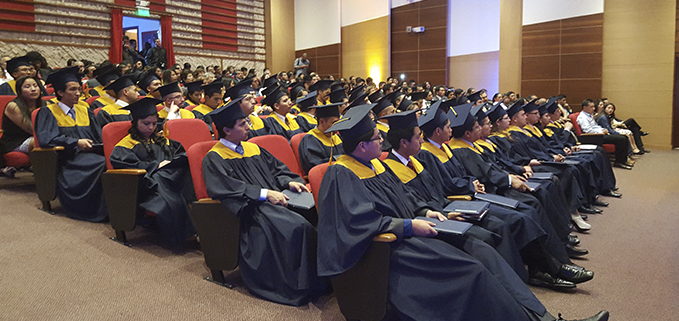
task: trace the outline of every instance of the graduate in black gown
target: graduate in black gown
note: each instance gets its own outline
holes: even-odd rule
[[[179,86],[178,82],[173,82],[162,86],[157,89],[160,94],[161,98],[163,101],[164,108],[158,111],[158,126],[162,128],[165,121],[176,119],[192,119],[196,118],[192,112],[180,107],[184,105],[184,97]]]
[[[61,69],[49,76],[47,80],[54,87],[59,103],[46,106],[40,109],[36,116],[35,125],[36,139],[40,147],[46,148],[58,146],[62,146],[66,149],[59,155],[59,168],[57,176],[57,193],[61,205],[67,215],[72,218],[96,222],[104,220],[107,216],[100,179],[101,175],[106,169],[105,157],[97,152],[93,145],[102,143],[100,128],[92,111],[78,103],[80,96],[80,79],[76,76],[78,66]]]
[[[184,83],[184,87],[186,88],[185,105],[184,107],[193,106],[197,106],[201,105],[201,101],[204,95],[203,87],[204,83],[202,79],[194,82]]]
[[[146,93],[146,97],[161,99],[160,93],[157,89],[162,85],[161,81],[155,73],[151,70],[141,74],[138,79],[137,83],[138,87],[142,89]]]
[[[442,240],[433,238],[437,233],[432,227],[434,223],[415,219],[416,215],[432,211],[421,205],[393,173],[377,159],[381,152],[381,137],[373,121],[367,116],[370,106],[350,109],[342,120],[328,130],[340,130],[347,154],[341,155],[336,164],[329,167],[323,178],[319,194],[319,231],[318,262],[319,276],[334,276],[352,268],[365,252],[373,237],[381,233],[394,233],[399,239],[391,244],[388,301],[405,319],[428,320],[556,320],[546,310],[503,259],[494,250],[485,252],[484,258],[476,258]],[[608,313],[603,311],[590,320],[608,320]],[[484,242],[477,242],[478,248],[489,247]]]
[[[228,210],[240,218],[240,251],[239,266],[242,277],[249,291],[258,296],[274,302],[297,306],[305,304],[321,293],[326,286],[324,280],[318,277],[316,271],[316,228],[301,215],[286,207],[288,198],[280,192],[287,189],[299,192],[309,192],[303,180],[265,150],[247,141],[249,127],[245,120],[245,116],[238,104],[240,98],[209,114],[218,129],[221,139],[207,154],[202,162],[207,191],[210,197],[221,202]]]
[[[375,106],[371,109],[376,119],[376,126],[380,132],[384,140],[382,147],[383,151],[389,151],[392,147],[386,138],[389,131],[389,122],[388,118],[381,118],[388,115],[394,114],[396,110],[390,100],[385,96],[375,102]]]
[[[132,125],[129,132],[114,148],[110,157],[111,166],[116,169],[142,169],[146,170],[139,193],[140,207],[156,214],[157,224],[169,245],[175,246],[194,234],[195,230],[189,215],[189,202],[194,194],[186,154],[181,144],[177,141],[165,139],[157,126],[157,110],[155,106],[162,101],[152,98],[144,98],[124,108],[131,111]]]
[[[211,133],[213,132],[212,125],[212,120],[207,114],[220,107],[223,103],[222,88],[224,87],[221,81],[217,80],[209,84],[202,86],[201,92],[204,92],[205,97],[204,98],[205,102],[198,105],[190,111],[194,114],[195,118],[203,120],[207,125]]]
[[[303,132],[308,132],[314,129],[318,124],[316,113],[317,110],[311,107],[317,105],[323,106],[325,104],[318,104],[317,98],[317,91],[313,91],[305,96],[297,99],[295,105],[300,111],[297,115],[295,119],[300,128]]]
[[[264,121],[265,125],[268,129],[268,134],[279,135],[285,137],[288,141],[296,134],[303,132],[296,120],[294,115],[290,114],[290,110],[292,106],[290,99],[286,93],[280,90],[280,86],[274,86],[266,97],[262,100],[262,104],[271,107],[273,111]]]
[[[246,121],[250,127],[248,133],[248,137],[250,138],[258,136],[267,135],[269,130],[261,117],[255,114],[256,100],[254,89],[251,87],[252,79],[242,81],[228,89],[225,95],[232,101],[239,99],[239,104],[244,114],[247,115]]]
[[[27,76],[31,76],[31,68],[32,66],[28,57],[29,56],[18,56],[20,57],[15,57],[7,61],[7,70],[13,78],[1,84],[0,85],[0,95],[13,96],[17,96],[21,94],[16,92],[16,82],[20,77]]]
[[[529,266],[531,278],[529,284],[552,287],[557,289],[574,288],[575,284],[584,282],[592,278],[593,274],[578,267],[560,263],[550,255],[544,245],[545,231],[528,216],[520,212],[489,203],[488,215],[480,221],[474,222],[475,226],[465,234],[485,241],[494,247],[522,279],[528,279],[523,262]],[[450,203],[440,185],[414,156],[418,153],[423,140],[417,123],[416,110],[390,115],[391,130],[388,137],[394,147],[384,162],[417,198],[440,212]],[[484,229],[501,235],[501,239],[495,242],[486,241],[483,233]],[[462,194],[475,193],[476,187],[471,183],[467,190],[461,190]],[[447,213],[448,217],[463,220],[458,213]],[[559,280],[560,275],[569,281]],[[483,185],[479,192],[483,193]]]
[[[343,150],[341,138],[337,135],[330,133],[325,133],[325,131],[338,121],[340,116],[339,107],[345,103],[340,102],[326,105],[312,106],[311,108],[316,110],[315,114],[318,121],[318,126],[310,131],[301,139],[298,150],[302,170],[307,173],[315,166],[331,161],[331,159],[336,159],[339,155],[343,154]]]
[[[109,105],[115,104],[116,100],[116,94],[115,90],[111,89],[106,89],[106,87],[122,76],[122,75],[118,69],[111,65],[106,67],[96,70],[101,72],[96,76],[96,79],[101,85],[94,88],[89,91],[97,93],[100,97],[94,101],[90,105],[90,109],[95,109]]]
[[[104,89],[115,91],[117,99],[114,104],[108,105],[101,109],[96,116],[98,124],[102,128],[107,124],[111,122],[122,121],[131,121],[132,117],[129,110],[123,108],[139,100],[139,92],[130,75],[126,75],[117,79],[106,87]]]

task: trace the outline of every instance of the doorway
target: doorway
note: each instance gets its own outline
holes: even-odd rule
[[[136,41],[136,50],[143,56],[145,56],[146,52],[152,47],[156,39],[161,39],[161,29],[159,20],[134,17],[123,16],[123,23],[122,28],[125,35]]]

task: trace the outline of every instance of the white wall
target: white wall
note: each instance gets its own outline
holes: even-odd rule
[[[294,0],[295,14],[295,50],[299,50],[339,43],[341,42],[340,5],[340,0]],[[276,36],[275,29],[272,36]]]
[[[499,51],[500,39],[500,0],[449,0],[448,5],[448,42],[447,57],[495,51]]]
[[[372,0],[368,1],[362,0],[341,0],[341,17],[342,27],[377,18],[390,15],[390,0]]]
[[[394,8],[406,5],[417,2],[421,1],[423,0],[391,0],[391,8]]]
[[[604,9],[604,0],[523,0],[523,25],[527,25],[575,17],[594,14],[603,13]]]

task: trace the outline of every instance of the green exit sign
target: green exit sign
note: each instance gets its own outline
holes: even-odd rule
[[[136,11],[136,15],[139,16],[146,17],[150,17],[150,13],[148,8],[137,8]]]

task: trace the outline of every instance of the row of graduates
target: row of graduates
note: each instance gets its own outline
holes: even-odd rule
[[[223,138],[206,157],[203,164],[208,193],[244,220],[241,247],[241,271],[248,288],[257,295],[278,302],[297,305],[305,302],[322,292],[325,282],[319,277],[338,273],[361,254],[354,251],[343,253],[339,242],[326,247],[320,238],[317,274],[315,257],[316,231],[304,218],[281,207],[286,198],[277,191],[284,189],[305,190],[302,180],[266,151],[246,142],[250,129],[238,97],[226,106],[209,114]],[[532,244],[533,250],[524,258],[534,270],[553,278],[557,275],[567,279],[558,282],[581,282],[591,279],[593,273],[558,260],[559,245],[550,249],[548,238],[552,233],[526,241],[527,233],[511,231],[515,237],[496,233],[480,234],[478,242],[458,239],[448,242],[459,247],[445,247],[445,251],[467,251],[462,258],[449,253],[448,259],[475,263],[463,270],[478,276],[464,282],[456,279],[466,275],[446,264],[448,272],[441,275],[445,278],[453,278],[455,282],[444,282],[456,296],[462,287],[470,297],[492,300],[503,303],[496,309],[488,310],[485,304],[466,306],[463,299],[445,312],[434,310],[438,317],[468,319],[496,319],[508,313],[519,313],[515,319],[552,318],[522,284],[516,284],[523,267],[509,262],[516,262],[516,252],[508,251],[488,250],[485,244],[513,240],[524,248],[535,240],[545,239]],[[40,110],[36,128],[41,146],[60,145],[67,147],[67,155],[60,176],[60,196],[75,196],[73,202],[88,202],[91,206],[87,209],[102,209],[104,200],[97,201],[95,188],[81,192],[68,188],[89,180],[82,174],[97,172],[95,164],[104,162],[92,151],[95,144],[100,141],[98,124],[91,111],[78,105],[79,92],[76,75],[65,70],[54,76],[51,82],[57,91],[59,102]],[[185,161],[185,155],[180,145],[157,134],[158,117],[156,111],[157,100],[145,98],[128,106],[133,112],[133,130],[115,149],[111,159],[113,163],[147,168],[151,203],[167,202],[173,192],[179,195],[181,191],[168,191],[167,186],[187,186],[178,182],[170,183],[164,175],[152,177],[154,173],[177,174]],[[416,287],[403,289],[401,284],[392,284],[391,302],[403,313],[413,318],[420,318],[423,307],[406,299],[410,289],[421,295],[428,295]],[[355,186],[351,183],[325,177],[319,203],[322,223],[326,213],[341,206],[324,206],[333,203],[330,191],[323,192],[329,181],[337,187]],[[420,222],[401,220],[401,231],[398,224],[377,224],[383,228],[393,227],[400,236],[431,234]],[[382,140],[378,133],[377,139],[360,140],[355,130],[340,130],[345,145],[351,141],[350,155],[367,150],[365,145]],[[386,216],[389,209],[399,211],[398,216],[422,213],[445,219],[441,214],[426,206],[416,210],[399,203],[379,207]],[[366,200],[339,204],[359,204],[359,209],[368,209],[375,215],[378,193],[355,193],[354,197],[373,195],[372,206]],[[345,120],[358,119],[374,127],[373,120],[365,121],[372,106],[368,108],[356,108],[358,112],[366,111],[362,117],[345,115]],[[403,200],[403,187],[386,187],[397,197],[388,197],[390,201]],[[159,219],[165,215],[175,226],[183,220],[164,214],[162,208],[156,207]],[[411,282],[421,283],[422,275],[409,274]],[[186,203],[161,206],[179,211]],[[323,254],[326,249],[333,254],[345,254],[349,256],[338,260],[337,256]],[[547,226],[546,220],[533,219],[535,226]],[[79,180],[74,184],[62,184],[62,178]],[[93,220],[101,218],[101,210],[97,210],[95,217],[78,217]],[[486,187],[474,182],[469,185],[482,190]],[[79,207],[64,205],[67,213]],[[478,252],[475,257],[468,253],[478,248]],[[346,154],[345,165],[353,162]],[[381,143],[373,151],[382,152]],[[392,269],[396,281],[399,270]],[[528,223],[515,223],[514,226],[527,226]],[[353,249],[355,244],[351,241],[348,248]],[[608,317],[604,312],[597,319]],[[287,97],[283,94],[276,103]],[[134,113],[137,107],[144,112]],[[62,175],[70,168],[70,175]],[[342,121],[346,126],[352,122]],[[527,212],[535,211],[526,207]]]

